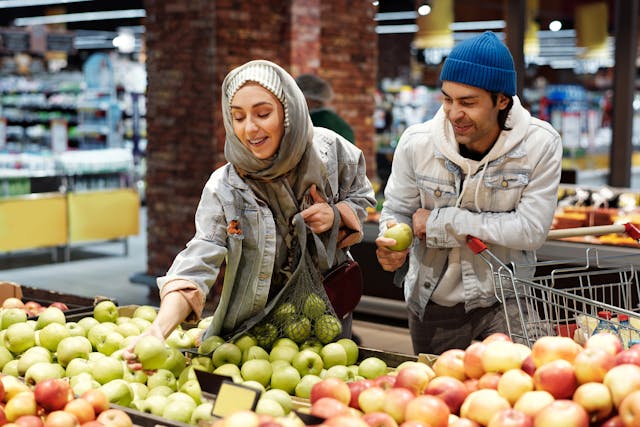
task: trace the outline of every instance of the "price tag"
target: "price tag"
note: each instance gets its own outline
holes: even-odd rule
[[[212,416],[223,418],[232,413],[242,410],[249,410],[254,411],[257,405],[260,395],[260,391],[254,388],[234,383],[225,379],[222,383],[216,397],[212,411]]]

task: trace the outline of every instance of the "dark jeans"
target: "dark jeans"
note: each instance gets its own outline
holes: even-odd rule
[[[448,307],[429,302],[425,310],[424,319],[420,320],[415,314],[409,312],[409,325],[414,353],[439,354],[449,349],[465,349],[474,340],[482,340],[495,332],[508,333],[503,304],[497,303],[489,307],[475,309],[465,314],[464,303]],[[508,300],[512,331],[517,323],[512,314],[514,306],[517,314],[517,307],[514,300]]]

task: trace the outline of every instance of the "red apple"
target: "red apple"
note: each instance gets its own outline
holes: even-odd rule
[[[525,413],[512,408],[501,410],[494,414],[486,427],[533,427],[533,418]]]
[[[467,418],[460,417],[456,417],[458,418],[452,421],[450,420],[449,426],[447,427],[481,427],[479,426],[481,425],[474,421]]]
[[[482,365],[485,372],[496,372],[503,373],[510,369],[519,369],[521,366],[524,358],[519,348],[511,341],[504,341],[497,340],[485,344],[487,345],[482,355]]]
[[[583,384],[589,382],[602,382],[605,375],[615,364],[615,356],[603,348],[596,347],[586,348],[576,355],[573,363],[575,374],[579,384]]]
[[[497,372],[487,372],[481,376],[478,380],[478,389],[497,389],[500,378],[502,374]]]
[[[88,401],[92,404],[96,416],[100,413],[110,408],[110,403],[106,395],[99,389],[90,389],[82,393],[80,397]]]
[[[448,376],[456,378],[462,381],[466,379],[465,369],[464,364],[465,350],[457,349],[450,349],[443,352],[438,357],[432,365],[433,370],[437,376]]]
[[[404,420],[405,408],[410,401],[415,398],[415,394],[411,391],[407,389],[399,387],[400,388],[392,388],[387,390],[383,406],[383,411],[389,413],[397,423],[402,423]]]
[[[492,416],[497,412],[503,409],[507,409],[511,407],[508,401],[503,397],[494,389],[480,389],[469,394],[461,406],[460,413],[461,417],[470,419],[484,426],[488,424]]]
[[[578,385],[573,365],[569,362],[563,359],[557,359],[540,366],[536,369],[533,377],[535,389],[547,391],[553,395],[555,399],[566,399],[571,397]]]
[[[377,412],[372,412],[362,415],[362,419],[371,427],[398,427],[397,422],[388,414],[385,412],[379,411]]]
[[[529,354],[529,355],[525,357],[522,363],[521,369],[531,375],[532,377],[535,371],[536,367],[531,356],[531,354]]]
[[[396,379],[396,375],[385,374],[380,376],[379,376],[374,379],[376,386],[380,387],[383,389],[388,389],[393,387],[395,383]]]
[[[360,393],[365,389],[375,386],[375,382],[371,379],[362,379],[348,382],[347,384],[350,390],[350,399],[349,406],[356,409],[360,409],[358,401]]]
[[[497,390],[501,396],[505,397],[510,403],[512,405],[519,399],[521,395],[534,389],[534,382],[532,377],[527,373],[521,369],[512,369],[503,373],[498,382]]]
[[[67,305],[66,304],[62,302],[56,301],[57,302],[53,302],[48,306],[51,307],[56,307],[62,310],[62,311],[66,311],[69,309]]]
[[[17,425],[21,427],[43,427],[44,423],[41,417],[36,415],[24,415],[17,418],[14,422]],[[0,424],[0,425],[4,425],[4,423]]]
[[[459,410],[462,403],[469,393],[469,392],[465,384],[461,381],[455,378],[447,376],[439,376],[432,379],[424,390],[424,394],[436,396],[445,402],[449,408],[450,412],[456,414]]]
[[[71,413],[75,415],[78,420],[81,424],[96,419],[95,411],[91,402],[88,400],[81,398],[75,398],[70,401],[65,405],[64,410]]]
[[[34,388],[34,396],[37,404],[49,411],[61,410],[73,396],[73,392],[69,383],[66,379],[52,378],[51,378],[40,381]]]
[[[378,386],[374,386],[365,389],[361,391],[358,400],[358,404],[361,411],[365,413],[380,412],[383,410],[386,396],[386,391]]]
[[[640,425],[640,390],[637,390],[630,393],[624,398],[620,404],[618,412],[625,426],[636,426]]]
[[[563,359],[571,363],[572,363],[577,355],[583,348],[571,338],[559,336],[543,336],[536,340],[532,346],[531,356],[536,367],[537,368],[551,361],[558,359]]]
[[[615,355],[614,360],[615,365],[626,364],[626,363],[638,365],[640,366],[640,351],[631,349],[627,349],[622,351]]]
[[[398,426],[400,427],[430,427],[430,426],[421,422],[412,420],[407,420],[405,421]]]
[[[581,405],[586,410],[589,415],[589,422],[594,423],[605,420],[613,411],[613,403],[610,391],[607,386],[599,382],[590,382],[581,385],[576,389],[573,395],[573,401]]]
[[[479,378],[485,373],[484,369],[482,365],[482,355],[486,347],[486,344],[479,342],[474,342],[465,349],[465,353],[463,358],[464,370],[465,373],[468,378]]]
[[[626,427],[620,415],[617,415],[610,418],[604,422],[598,425],[600,426],[597,427]]]
[[[603,348],[614,356],[620,352],[624,349],[622,342],[618,336],[612,333],[604,332],[600,332],[590,336],[584,345],[585,348],[595,348],[593,347]]]
[[[312,403],[310,409],[310,413],[315,416],[327,419],[341,414],[347,414],[349,410],[347,404],[335,398],[331,397],[320,397]]]
[[[421,394],[429,382],[431,378],[427,371],[417,366],[407,366],[397,371],[396,378],[393,387],[396,388],[401,387],[410,390],[415,395]]]
[[[589,427],[589,422],[588,414],[585,409],[577,403],[570,400],[562,399],[558,399],[545,406],[534,418],[534,426],[539,427],[559,426],[568,427]]]
[[[93,420],[82,424],[81,427],[104,427],[104,424],[103,424],[96,420]],[[280,427],[279,425],[276,427]]]
[[[355,414],[343,414],[331,418],[326,420],[323,424],[327,427],[370,427],[359,415]]]
[[[542,409],[547,405],[556,399],[548,392],[543,390],[535,390],[533,391],[526,392],[514,403],[513,408],[525,413],[533,417]]]
[[[310,396],[310,403],[312,404],[319,399],[325,397],[331,397],[347,405],[349,404],[351,397],[351,393],[349,387],[346,382],[338,378],[330,377],[322,380],[314,384],[311,389]]]
[[[471,378],[469,378],[462,383],[464,383],[466,388],[467,388],[468,393],[470,393],[479,389],[480,389],[479,384],[479,379]]]
[[[44,427],[79,427],[80,425],[76,416],[71,413],[61,410],[55,410],[46,415],[44,423]]]
[[[640,390],[640,366],[632,364],[621,364],[613,367],[607,372],[603,380],[603,384],[607,386],[610,390],[614,406],[618,408],[624,398],[633,391]]]
[[[97,421],[101,422],[104,426],[115,427],[132,427],[133,425],[132,421],[128,414],[124,411],[120,409],[114,408],[110,408],[100,413],[97,418]]]
[[[486,344],[497,341],[512,341],[512,340],[509,335],[508,335],[504,333],[493,333],[481,341]]]
[[[449,408],[444,401],[435,396],[429,395],[421,395],[410,400],[405,407],[404,415],[404,419],[408,421],[416,421],[421,422],[431,427],[447,427],[450,412]]]

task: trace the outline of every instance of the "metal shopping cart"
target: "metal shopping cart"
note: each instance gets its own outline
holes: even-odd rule
[[[640,254],[610,257],[601,256],[595,248],[586,249],[584,258],[555,261],[539,262],[532,266],[507,265],[492,253],[482,241],[472,236],[467,236],[467,245],[487,262],[491,269],[496,298],[503,303],[511,298],[509,306],[517,305],[517,315],[507,310],[508,304],[504,304],[509,334],[513,340],[531,346],[538,338],[548,335],[568,336],[579,342],[584,342],[602,321],[611,325],[617,330],[625,346],[640,338],[640,277],[638,269]],[[599,235],[614,233],[624,233],[640,242],[640,230],[630,223],[610,226],[584,227],[576,229],[553,230],[549,232],[548,239],[557,239],[574,236]],[[523,280],[516,276],[521,267],[535,267],[535,274],[532,280]],[[611,313],[608,320],[598,316],[599,312]]]

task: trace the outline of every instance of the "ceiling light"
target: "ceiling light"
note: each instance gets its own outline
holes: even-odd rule
[[[130,31],[121,31],[112,41],[113,45],[117,48],[119,52],[126,54],[131,53],[135,50],[135,38],[134,34]]]
[[[64,14],[18,18],[14,19],[14,26],[26,26],[37,25],[54,24],[71,22],[94,21],[103,20],[126,19],[142,18],[146,16],[146,13],[144,9],[131,9],[127,10],[94,12]]]
[[[562,24],[561,22],[557,20],[554,20],[550,22],[549,26],[549,30],[554,31],[558,31],[562,29]]]
[[[79,2],[92,1],[94,0],[0,0],[0,9],[5,8],[25,7],[34,6],[38,6],[54,4],[62,4]]]
[[[426,2],[423,3],[423,4],[418,7],[418,14],[421,16],[425,16],[431,13],[431,6]]]

